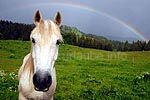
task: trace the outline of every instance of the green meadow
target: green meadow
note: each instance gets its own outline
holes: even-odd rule
[[[57,100],[150,100],[150,52],[144,52],[146,51],[138,52],[118,52],[112,51],[114,52],[99,50],[91,49],[78,47],[65,44],[61,44],[59,50],[59,56],[55,65],[56,69],[57,77],[57,87],[54,99]],[[17,76],[18,70],[22,63],[23,59],[26,54],[30,52],[31,43],[26,41],[1,40],[0,41],[0,100],[17,100],[18,96],[18,83]]]

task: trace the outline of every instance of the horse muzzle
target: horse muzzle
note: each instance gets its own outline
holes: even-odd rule
[[[41,72],[43,71],[39,71],[35,73],[33,77],[34,90],[35,89],[37,91],[41,91],[45,92],[48,91],[50,86],[51,86],[52,82],[52,78],[49,72],[47,71]]]

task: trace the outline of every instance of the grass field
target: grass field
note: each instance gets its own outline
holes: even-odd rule
[[[60,46],[59,51],[59,56],[55,66],[57,71],[57,88],[55,96],[55,100],[150,100],[150,52],[113,52],[91,49],[87,49],[69,45],[65,44]],[[17,100],[18,95],[17,86],[18,88],[17,73],[19,68],[22,63],[23,58],[26,54],[30,52],[30,42],[6,40],[0,40],[0,100]]]

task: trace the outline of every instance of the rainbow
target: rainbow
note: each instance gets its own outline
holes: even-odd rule
[[[132,32],[144,41],[148,41],[148,39],[136,29],[132,27],[132,26],[121,20],[117,18],[116,17],[101,11],[87,6],[75,3],[71,3],[70,1],[70,3],[66,2],[68,3],[60,2],[53,2],[49,4],[54,5],[67,6],[72,7],[82,9],[92,12],[93,12],[106,17],[118,23],[126,28]]]
[[[144,41],[148,41],[148,39],[136,29],[127,23],[123,21],[118,18],[116,18],[116,17],[109,14],[96,9],[94,9],[94,8],[79,4],[80,3],[70,2],[52,2],[46,3],[42,2],[44,3],[38,3],[33,5],[32,3],[32,5],[30,4],[23,8],[27,8],[35,6],[37,7],[46,6],[52,5],[63,6],[71,7],[80,9],[87,10],[87,11],[95,13],[108,18],[117,23],[121,25],[136,35],[141,39]]]

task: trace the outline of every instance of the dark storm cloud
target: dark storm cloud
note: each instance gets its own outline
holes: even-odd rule
[[[27,23],[33,23],[33,19],[34,13],[38,8],[40,10],[44,18],[48,18],[53,19],[54,16],[57,10],[61,11],[63,18],[63,24],[74,26],[80,29],[81,31],[98,35],[106,36],[110,38],[116,39],[116,37],[119,41],[119,37],[121,39],[140,39],[137,35],[126,27],[120,24],[114,20],[99,13],[97,13],[76,7],[66,6],[62,5],[52,4],[51,3],[57,2],[68,3],[74,5],[78,5],[82,6],[83,5],[87,7],[92,8],[100,12],[103,12],[120,20],[124,22],[128,25],[136,30],[137,30],[144,36],[148,39],[150,39],[150,15],[149,11],[150,7],[150,1],[148,0],[108,0],[110,1],[104,0],[88,0],[84,1],[78,0],[44,0],[39,1],[35,0],[1,0],[0,3],[0,19],[11,20],[11,21]]]

